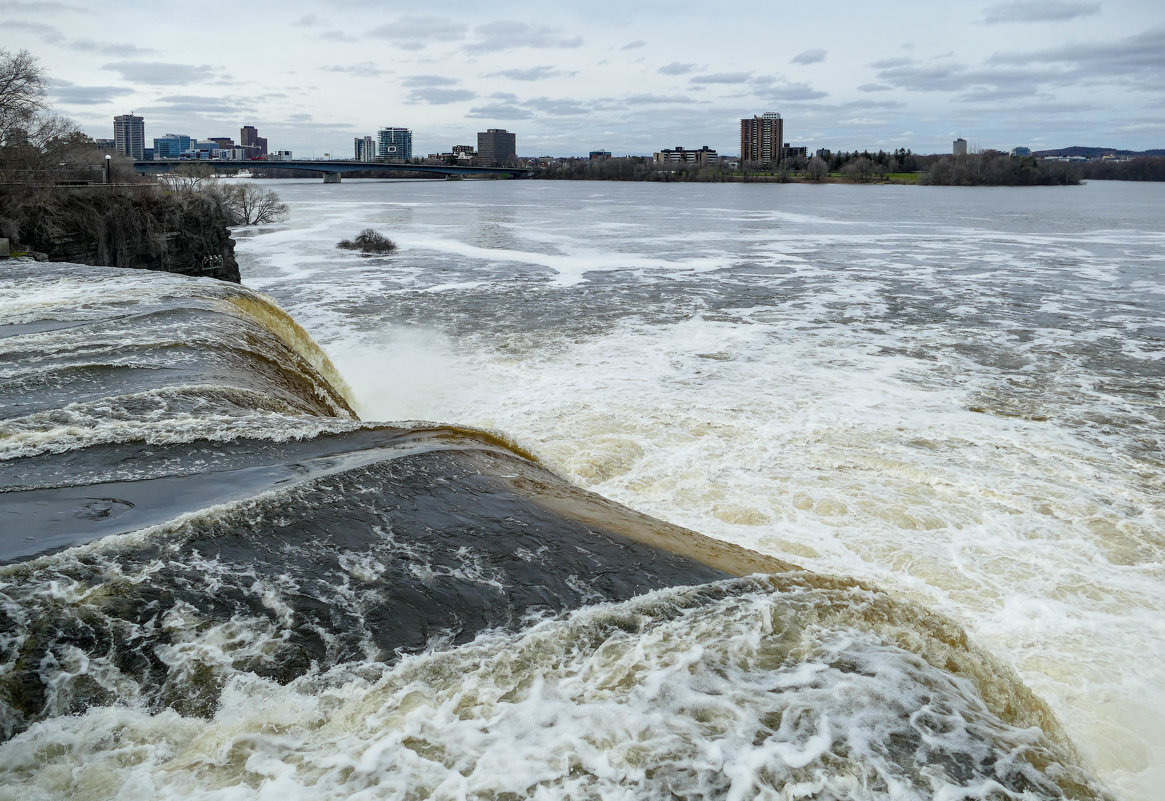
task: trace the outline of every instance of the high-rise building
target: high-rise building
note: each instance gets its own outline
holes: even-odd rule
[[[131,114],[114,116],[114,138],[116,151],[135,160],[142,160],[144,156],[145,145],[144,126],[144,118]]]
[[[968,151],[966,139],[960,137],[953,141],[952,152],[954,156],[966,156]]]
[[[264,156],[268,154],[268,146],[267,139],[258,136],[257,129],[253,126],[247,125],[240,128],[240,146],[247,149],[251,157]]]
[[[480,163],[487,166],[504,166],[516,159],[516,135],[503,129],[487,129],[487,132],[477,132],[477,150]]]
[[[412,133],[410,129],[386,127],[378,130],[378,146],[377,155],[380,161],[395,162],[403,162],[412,159]]]
[[[377,148],[376,141],[370,136],[354,138],[354,160],[362,162],[372,162],[376,160],[377,154]]]
[[[741,119],[740,127],[741,137],[741,160],[746,162],[750,161],[766,164],[779,164],[783,151],[783,120],[778,112],[766,112],[763,116]]]

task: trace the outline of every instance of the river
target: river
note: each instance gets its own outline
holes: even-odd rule
[[[243,285],[273,298],[332,360],[319,374],[338,386],[361,420],[390,422],[398,448],[429,449],[432,424],[483,429],[577,487],[667,522],[812,572],[780,590],[677,563],[657,582],[637,580],[652,559],[600,555],[562,579],[490,573],[500,559],[451,542],[455,565],[428,553],[411,575],[455,575],[475,586],[556,586],[543,612],[511,593],[508,629],[487,621],[450,640],[419,629],[397,663],[346,591],[318,587],[306,594],[335,610],[331,633],[286,675],[220,657],[232,649],[275,650],[291,634],[220,612],[213,645],[169,644],[188,660],[223,671],[201,703],[177,703],[187,684],[126,693],[139,701],[41,720],[4,746],[22,781],[47,797],[70,785],[61,748],[93,761],[89,787],[226,798],[243,786],[272,797],[523,797],[920,797],[1069,792],[1006,765],[1043,748],[1031,731],[1073,743],[1082,764],[1122,800],[1151,801],[1165,774],[1165,186],[1102,182],[1051,188],[573,183],[525,181],[349,181],[342,183],[266,181],[291,208],[287,223],[236,232]],[[291,389],[281,406],[204,420],[198,404],[150,410],[148,443],[219,441],[234,435],[282,443],[369,435],[336,400]],[[356,582],[386,571],[378,553],[417,555],[413,544],[364,542],[365,557],[308,545],[273,560],[268,580],[197,552],[167,582],[243,587],[275,621],[303,586],[295,560],[318,559]],[[73,554],[100,542],[36,561],[45,599],[95,571],[147,577],[174,566],[149,545],[129,562]],[[251,515],[284,532],[277,508],[243,511],[218,489],[185,506],[150,494],[170,537],[203,543],[198,514]],[[138,441],[142,435],[78,434],[76,420],[40,425],[33,444],[24,410],[9,460]],[[477,472],[532,479],[500,454],[470,469],[443,463],[391,480],[441,486]],[[280,501],[290,520],[381,486],[362,473],[359,481]],[[369,226],[397,241],[397,253],[369,258],[334,247]],[[335,476],[338,447],[272,458],[313,476]],[[60,278],[43,303],[85,305],[88,291]],[[278,486],[269,466],[229,462],[258,486]],[[178,292],[166,276],[149,285],[155,307]],[[28,292],[12,292],[16,323],[29,325]],[[168,335],[181,348],[203,335],[201,325]],[[152,625],[180,629],[181,603]],[[85,463],[111,482],[109,453]],[[345,644],[328,640],[351,625],[367,632]],[[914,723],[925,749],[896,729],[904,718]],[[202,448],[198,460],[252,459]],[[608,588],[587,585],[605,575],[622,576]],[[840,624],[825,609],[848,609]]]

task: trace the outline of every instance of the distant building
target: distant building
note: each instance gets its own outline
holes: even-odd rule
[[[820,148],[815,152],[816,157],[820,158],[827,161],[831,159],[832,155],[831,150],[827,148]]]
[[[686,149],[680,146],[670,149],[664,149],[655,153],[653,157],[656,164],[677,163],[690,163],[705,164],[718,161],[719,157],[716,151],[705,145],[698,149]]]
[[[262,156],[266,156],[268,152],[268,144],[267,139],[259,136],[257,130],[254,126],[247,125],[240,128],[240,146],[247,149],[251,158]]]
[[[235,147],[235,143],[233,139],[228,137],[211,137],[207,140],[216,143],[220,149],[231,149]]]
[[[95,146],[99,151],[106,152],[116,152],[116,139],[97,138],[94,141]]]
[[[611,151],[600,150],[596,151],[590,151],[589,156],[589,160],[601,160],[610,159],[612,156]]]
[[[953,141],[952,152],[954,156],[963,156],[967,155],[968,149],[966,140],[960,137]]]
[[[153,139],[155,158],[160,159],[170,159],[179,157],[191,149],[193,140],[190,136],[170,133],[162,137],[157,137]]]
[[[1031,148],[1022,146],[1017,146],[1010,151],[1010,155],[1020,157],[1031,156]]]
[[[412,133],[410,129],[386,127],[378,131],[378,144],[377,155],[379,160],[389,162],[406,162],[412,158]]]
[[[780,162],[783,151],[783,120],[778,112],[766,112],[763,116],[741,119],[740,125],[741,143],[741,160],[770,164],[776,164]]]
[[[785,144],[782,149],[782,160],[792,160],[800,158],[804,159],[808,159],[808,148],[803,146],[799,147]]]
[[[503,166],[516,159],[516,135],[503,129],[491,129],[477,134],[477,150],[480,163],[487,166]]]
[[[361,162],[372,162],[376,160],[377,150],[375,140],[370,136],[354,138],[354,160]]]
[[[115,148],[117,152],[136,160],[142,160],[144,156],[145,145],[144,126],[144,118],[130,114],[114,116],[114,132]]]

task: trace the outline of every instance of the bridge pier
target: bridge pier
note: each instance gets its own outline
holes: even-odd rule
[[[330,172],[325,172],[323,175],[323,184],[337,184],[341,183],[341,174],[337,172],[334,173]]]

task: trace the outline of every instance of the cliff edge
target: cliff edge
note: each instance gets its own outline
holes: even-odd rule
[[[66,187],[6,188],[0,196],[0,237],[11,239],[14,249],[44,253],[48,260],[112,267],[156,270],[240,283],[240,275],[226,212],[215,199],[196,193],[169,193],[156,186]]]

